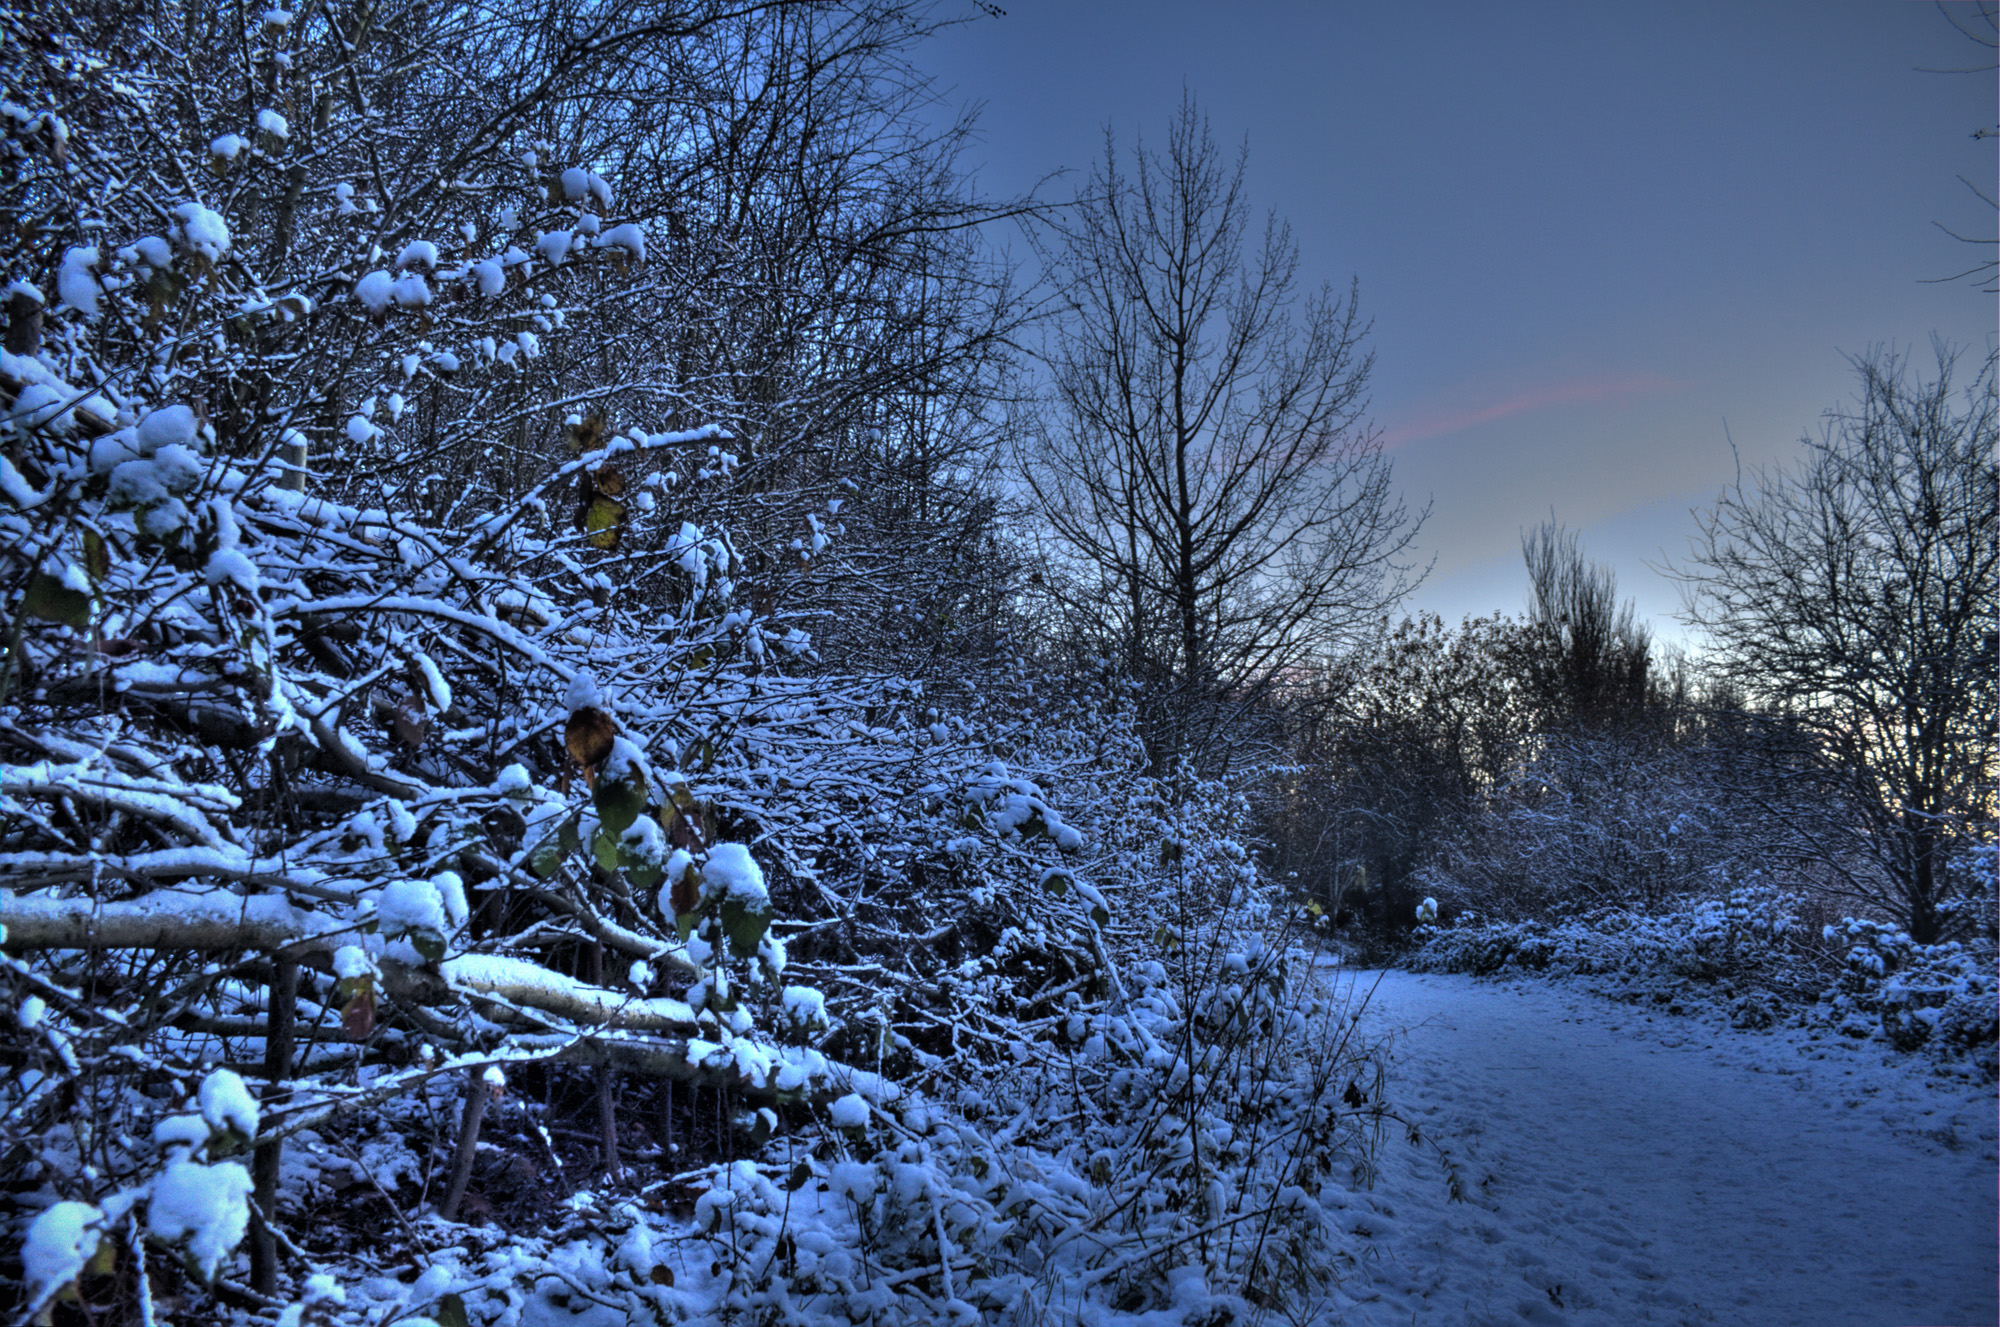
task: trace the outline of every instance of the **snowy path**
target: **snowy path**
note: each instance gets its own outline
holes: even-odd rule
[[[1470,1202],[1448,1205],[1435,1152],[1386,1138],[1375,1191],[1356,1195],[1343,1220],[1369,1235],[1363,1272],[1346,1274],[1331,1319],[1352,1324],[1711,1323],[1766,1327],[1891,1327],[1895,1324],[1996,1323],[1996,1111],[1992,1089],[1942,1084],[1882,1063],[1882,1050],[1811,1041],[1795,1030],[1747,1034],[1625,1005],[1551,983],[1387,972],[1361,1026],[1398,1034],[1389,1099],[1443,1141],[1462,1167]],[[1376,973],[1348,973],[1365,992]]]

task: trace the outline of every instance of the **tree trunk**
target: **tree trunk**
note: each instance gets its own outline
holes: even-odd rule
[[[468,1083],[459,1136],[453,1159],[451,1175],[445,1198],[439,1209],[439,1214],[445,1221],[453,1221],[468,1186],[476,1158],[478,1136],[489,1094],[489,1088],[484,1069],[468,1070]]]
[[[296,957],[274,957],[266,1038],[264,1105],[266,1110],[288,1098],[293,1059],[298,968]],[[251,1249],[251,1285],[258,1293],[275,1298],[277,1292],[277,1239],[269,1223],[275,1219],[278,1183],[281,1170],[283,1142],[276,1139],[257,1148],[253,1161],[253,1190],[257,1215],[253,1214]]]

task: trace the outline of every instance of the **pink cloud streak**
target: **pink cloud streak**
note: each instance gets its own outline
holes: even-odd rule
[[[1386,430],[1380,438],[1384,448],[1393,448],[1420,440],[1446,435],[1489,422],[1549,406],[1590,402],[1674,388],[1682,384],[1650,372],[1605,378],[1572,380],[1519,391],[1498,401],[1468,409],[1426,412]]]

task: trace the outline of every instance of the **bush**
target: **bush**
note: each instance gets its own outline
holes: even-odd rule
[[[1862,1038],[1878,1036],[1901,1052],[1925,1051],[1944,1065],[1961,1065],[1994,1079],[2000,1028],[1993,954],[1954,943],[1919,946],[1903,930],[1880,922],[1847,918],[1814,936],[1800,924],[1801,898],[1769,887],[1750,887],[1661,916],[1610,907],[1555,921],[1483,922],[1469,919],[1449,928],[1419,928],[1425,944],[1408,959],[1413,970],[1493,975],[1512,970],[1558,976],[1613,977],[1626,995],[1648,989],[1664,1004],[1721,1003],[1734,1027],[1764,1029],[1786,1019]]]

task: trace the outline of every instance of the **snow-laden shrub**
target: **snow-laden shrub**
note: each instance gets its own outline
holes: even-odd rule
[[[550,103],[509,99],[507,61],[533,49],[535,94],[603,101],[613,80],[783,42],[716,40],[736,11],[702,6],[691,39],[510,4],[400,11],[355,34],[328,11],[213,10],[214,50],[178,48],[200,24],[130,29],[112,50],[13,11],[1,14],[0,189],[26,242],[9,251],[0,388],[0,928],[1,1171],[30,1314],[73,1292],[143,1321],[155,1296],[207,1321],[250,1310],[289,1323],[668,1321],[717,1311],[943,1321],[1024,1304],[1045,1275],[1103,1302],[1154,1303],[1190,1264],[1221,1294],[1273,1303],[1331,1239],[1309,1199],[1347,1176],[1381,1100],[1374,1069],[1277,928],[1227,790],[1151,779],[1116,695],[999,666],[946,696],[920,678],[820,667],[809,630],[847,606],[842,506],[872,493],[831,479],[795,433],[932,380],[889,346],[879,392],[839,371],[873,355],[868,310],[902,327],[930,290],[865,284],[929,267],[835,241],[792,259],[851,277],[815,312],[726,306],[756,265],[697,213],[712,180],[675,181],[673,217],[612,217],[625,191],[529,135]],[[458,1226],[497,1207],[479,1191],[519,1166],[540,1186],[523,1228],[495,1236]],[[893,48],[900,10],[788,10],[769,21],[851,23],[855,49]],[[493,97],[415,76],[430,48],[488,53]],[[672,1085],[703,1100],[707,1137],[671,1143]],[[246,110],[337,84],[312,115]],[[925,233],[859,208],[842,222],[882,235]],[[863,565],[871,596],[905,600],[894,575]],[[580,1084],[598,1108],[588,1130],[561,1095]],[[730,426],[699,425],[693,375]],[[690,271],[716,299],[676,309]],[[933,321],[917,337],[930,358],[954,332]]]
[[[1920,946],[1902,929],[1879,921],[1846,918],[1811,935],[1800,923],[1801,899],[1767,886],[1753,886],[1661,916],[1605,908],[1558,921],[1465,922],[1446,928],[1426,928],[1408,964],[1418,970],[1496,974],[1507,971],[1622,978],[1654,985],[1667,1000],[1676,983],[1692,994],[1722,991],[1732,1023],[1743,1028],[1768,1027],[1786,1016],[1860,1038],[1880,1036],[1900,1051],[1926,1050],[1947,1063],[1964,1063],[1995,1077],[1995,1044],[2000,1035],[1993,956],[1957,943]]]
[[[1062,813],[1090,847],[1083,859],[1013,885],[986,879],[961,887],[987,894],[986,911],[1030,908],[1071,938],[1047,949],[1014,925],[942,985],[975,998],[939,1002],[959,1035],[933,1052],[902,1046],[924,1067],[893,1100],[847,1097],[830,1104],[816,1138],[771,1145],[765,1165],[740,1162],[710,1171],[695,1216],[715,1251],[725,1304],[763,1322],[843,1317],[906,1322],[1032,1315],[1051,1282],[1073,1298],[1132,1309],[1168,1305],[1189,1273],[1243,1310],[1285,1302],[1324,1273],[1341,1238],[1318,1201],[1323,1186],[1355,1183],[1382,1120],[1380,1067],[1302,953],[1273,927],[1269,892],[1231,831],[1244,818],[1241,800],[1218,786],[1099,770],[1099,797]],[[863,1026],[893,1059],[902,1011]]]
[[[1656,915],[1619,908],[1596,908],[1559,921],[1486,922],[1428,931],[1410,963],[1420,970],[1466,971],[1487,975],[1506,968],[1588,974],[1656,972],[1707,983],[1726,977],[1741,979],[1791,959],[1787,940],[1798,933],[1799,898],[1767,885],[1737,887],[1722,899],[1699,901],[1682,910]]]
[[[1822,1017],[1840,1029],[1882,1033],[1898,1050],[1911,1051],[1929,1047],[1948,1056],[1967,1055],[1993,1072],[1995,1042],[2000,1040],[2000,1007],[1996,1006],[1996,981],[1990,956],[1983,957],[1956,942],[1920,946],[1904,930],[1878,922],[1849,918],[1825,928],[1825,940],[1846,951],[1836,984],[1824,997]]]

